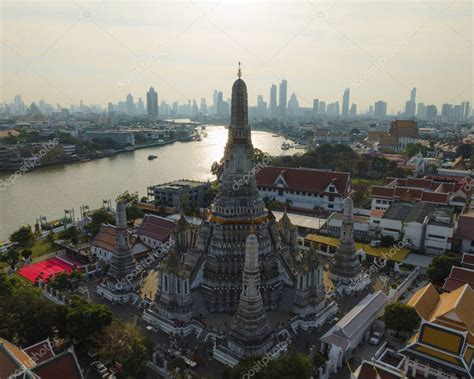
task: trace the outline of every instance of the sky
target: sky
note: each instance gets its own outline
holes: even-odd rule
[[[295,91],[301,106],[311,106],[314,98],[329,102],[338,101],[341,105],[344,88],[351,88],[351,102],[357,103],[359,111],[379,100],[388,101],[388,111],[403,109],[412,87],[417,87],[417,101],[427,104],[458,103],[473,99],[473,35],[472,31],[473,11],[472,1],[456,0],[384,0],[362,1],[357,0],[233,1],[97,1],[7,1],[1,0],[0,27],[0,101],[10,102],[17,93],[28,103],[43,98],[46,102],[66,106],[80,103],[105,105],[123,100],[128,93],[145,99],[148,88],[153,85],[159,95],[159,100],[185,102],[189,99],[205,97],[210,105],[214,88],[222,90],[226,99],[236,78],[237,62],[241,61],[243,77],[247,84],[250,104],[255,104],[257,95],[262,94],[267,102],[271,83],[278,84],[283,78],[288,81],[288,97]]]

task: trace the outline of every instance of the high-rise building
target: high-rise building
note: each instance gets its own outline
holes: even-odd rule
[[[324,115],[326,112],[326,103],[324,101],[320,101],[319,104],[319,112],[318,112],[319,114]]]
[[[282,80],[279,86],[279,105],[278,103],[279,109],[280,117],[284,118],[286,116],[287,102],[287,82],[286,80]]]
[[[437,115],[437,107],[434,105],[428,105],[426,108],[426,119],[432,121],[433,121],[436,119]]]
[[[378,101],[374,103],[374,117],[381,119],[385,118],[387,114],[387,103],[383,101]]]
[[[414,102],[415,104],[416,102],[416,87],[414,87],[411,91],[410,97],[410,101]]]
[[[350,93],[350,89],[348,88],[346,88],[344,92],[342,106],[342,117],[346,117],[346,119],[349,115],[349,109]]]
[[[444,120],[447,120],[452,118],[453,109],[453,105],[451,104],[444,103],[442,106],[441,115]]]
[[[470,106],[470,102],[468,101],[466,102],[462,102],[462,107],[463,117],[461,117],[465,120],[469,119],[470,115],[470,110],[471,112]]]
[[[258,95],[257,98],[257,115],[260,117],[265,116],[267,112],[267,104],[268,103],[264,102],[263,97],[262,95]]]
[[[271,115],[274,116],[276,115],[277,107],[277,86],[274,84],[273,83],[270,89],[270,97],[269,110]]]
[[[159,114],[158,101],[158,95],[156,91],[155,91],[153,87],[150,87],[149,91],[147,93],[147,113],[149,117],[153,119],[157,119]]]
[[[207,114],[208,112],[206,101],[206,99],[205,98],[201,98],[200,103],[200,112],[203,114]]]
[[[313,114],[316,115],[319,113],[319,99],[313,99]]]
[[[426,107],[424,103],[419,103],[418,106],[417,110],[417,114],[416,117],[420,119],[425,119],[426,117]]]
[[[350,109],[349,117],[350,116],[352,118],[356,117],[357,113],[357,105],[354,103],[353,103]]]
[[[410,100],[407,101],[406,100],[404,113],[406,117],[414,117],[416,112],[416,88],[413,88],[411,91],[410,96]]]
[[[144,103],[141,97],[138,100],[138,107],[137,105],[138,110],[138,114],[142,115],[143,113],[144,115]]]
[[[224,104],[223,97],[223,92],[221,91],[219,91],[217,95],[216,104],[216,114],[219,116],[223,116],[224,114],[224,107],[223,102]]]
[[[133,96],[130,94],[128,94],[126,98],[126,111],[128,115],[132,115],[134,112],[134,107]]]
[[[288,102],[288,112],[291,117],[294,117],[299,115],[300,110],[298,101],[295,93],[292,93]]]

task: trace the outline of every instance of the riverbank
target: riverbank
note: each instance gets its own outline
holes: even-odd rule
[[[93,156],[83,156],[74,158],[51,161],[44,162],[38,165],[33,165],[26,171],[31,171],[52,166],[61,165],[65,165],[73,163],[83,163],[99,159],[110,157],[119,154],[124,153],[128,153],[137,150],[153,147],[165,146],[173,143],[177,141],[177,139],[172,139],[174,140],[155,142],[156,143],[142,144],[136,145],[123,148],[112,151],[104,152],[99,153]],[[24,165],[23,164],[7,169],[0,169],[0,173],[10,173],[15,172],[22,169]]]

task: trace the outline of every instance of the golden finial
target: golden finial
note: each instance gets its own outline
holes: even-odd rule
[[[241,64],[239,60],[238,67],[238,73],[237,71],[238,78],[241,78],[242,74],[241,68]]]

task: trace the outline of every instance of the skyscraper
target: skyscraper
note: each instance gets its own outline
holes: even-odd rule
[[[416,112],[416,88],[413,88],[411,91],[410,96],[410,100],[406,101],[405,106],[405,110],[404,112],[406,117],[414,117]]]
[[[346,119],[349,115],[349,107],[350,93],[350,89],[348,88],[346,88],[344,92],[342,106],[342,117],[346,117]]]
[[[319,99],[313,99],[313,114],[316,115],[319,113]]]
[[[379,119],[385,118],[387,114],[387,103],[382,101],[376,101],[374,105],[374,116]]]
[[[138,114],[143,114],[144,112],[144,104],[142,99],[141,96],[138,100]]]
[[[126,98],[126,111],[128,115],[130,115],[134,113],[134,109],[133,96],[130,94],[128,94]]]
[[[279,109],[280,117],[284,118],[286,114],[287,102],[287,81],[283,79],[279,86]]]
[[[158,105],[158,95],[156,91],[155,91],[153,87],[150,87],[149,91],[147,93],[147,112],[148,116],[152,119],[157,119],[158,117],[159,112]]]
[[[411,101],[415,103],[416,103],[416,87],[415,87],[411,90],[410,101]]]
[[[349,117],[354,118],[357,114],[357,107],[355,103],[353,103],[350,109]]]
[[[274,116],[276,115],[277,105],[277,86],[274,84],[273,83],[270,89],[270,97],[269,110],[271,115]]]

